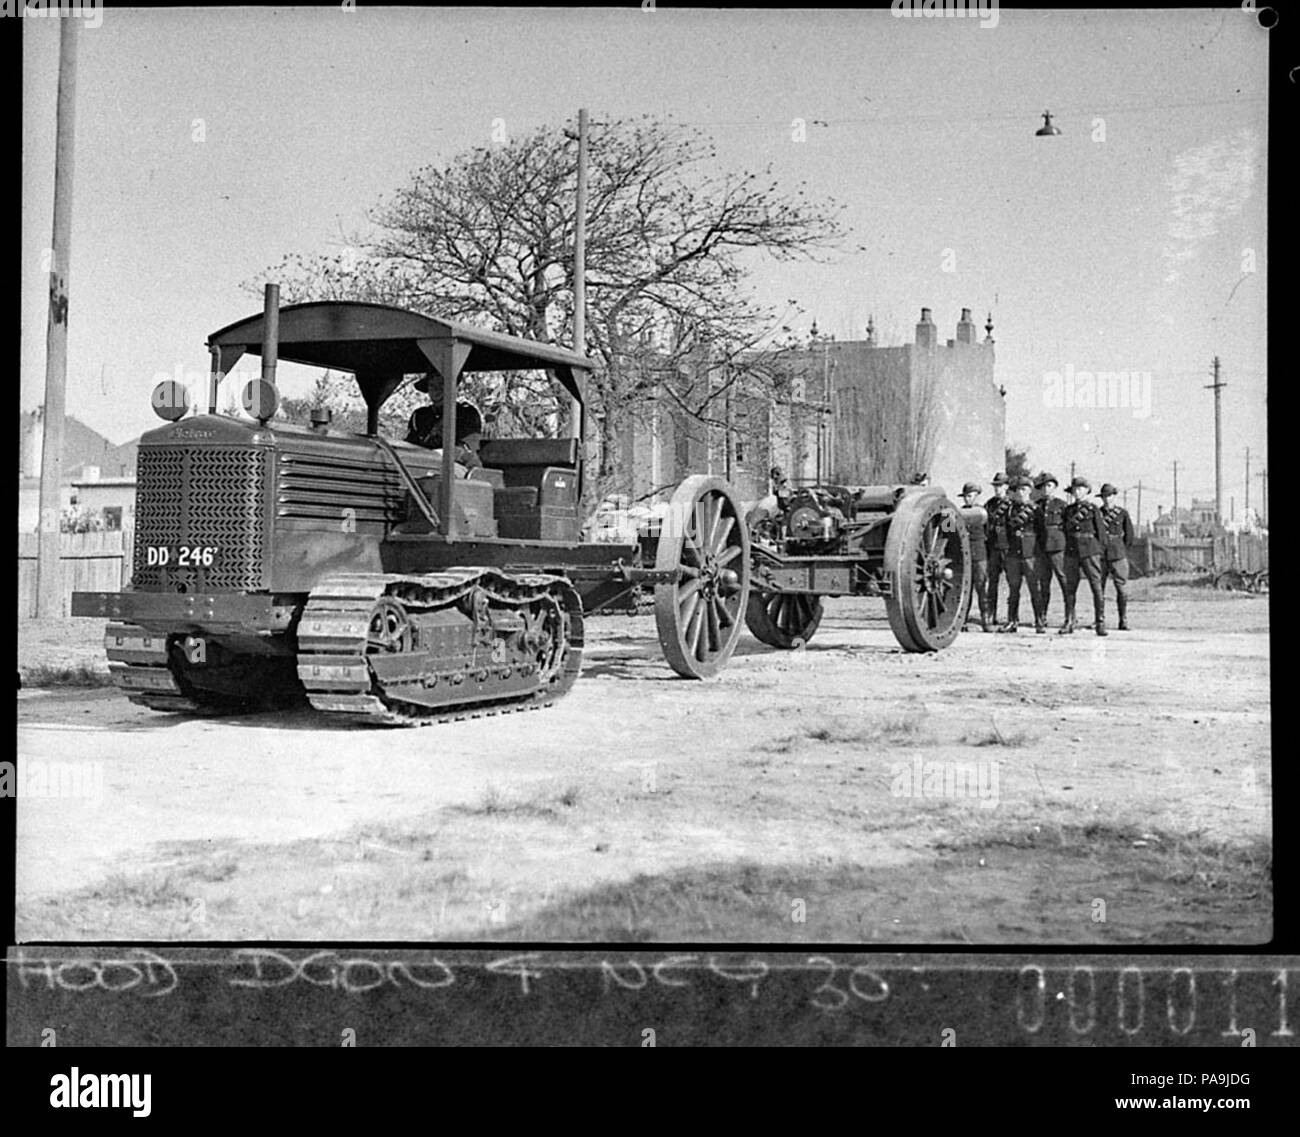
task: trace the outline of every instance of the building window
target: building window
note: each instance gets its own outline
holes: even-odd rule
[[[691,456],[691,441],[686,422],[679,417],[674,419],[673,425],[674,445],[674,458],[675,462],[674,479],[679,480],[686,476],[690,471],[692,465]]]
[[[121,530],[122,526],[123,507],[104,507],[103,512],[104,525],[106,530],[115,531]]]

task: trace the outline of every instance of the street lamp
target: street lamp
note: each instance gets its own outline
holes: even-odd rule
[[[1044,119],[1044,125],[1035,132],[1035,137],[1058,136],[1062,133],[1060,129],[1052,124],[1050,112],[1045,111],[1043,115]]]

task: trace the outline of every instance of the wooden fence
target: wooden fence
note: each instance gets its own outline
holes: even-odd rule
[[[1268,568],[1268,536],[1252,533],[1222,533],[1216,537],[1169,539],[1160,540],[1149,536],[1140,539],[1129,550],[1131,563],[1136,575],[1174,571],[1191,571],[1202,570],[1220,572],[1232,568],[1253,573]]]
[[[75,591],[118,591],[124,586],[131,573],[131,531],[118,531],[60,534],[60,556],[62,572],[62,611],[65,616],[69,612],[71,594]],[[18,534],[18,614],[20,619],[35,618],[37,610],[36,583],[39,533],[31,532]]]

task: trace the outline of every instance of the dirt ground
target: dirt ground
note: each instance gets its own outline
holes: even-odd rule
[[[944,653],[910,656],[896,647],[879,600],[833,600],[807,649],[783,654],[745,636],[728,670],[707,684],[676,679],[661,658],[651,617],[590,618],[584,676],[560,705],[538,712],[411,730],[335,726],[307,712],[192,721],[131,706],[111,690],[25,689],[18,693],[18,751],[28,777],[43,770],[60,795],[18,790],[18,939],[318,939],[1060,944],[1260,944],[1272,936],[1268,597],[1216,592],[1177,582],[1137,581],[1131,604],[1132,631],[1106,637],[966,634]],[[72,621],[22,625],[18,666],[101,665],[101,624]]]

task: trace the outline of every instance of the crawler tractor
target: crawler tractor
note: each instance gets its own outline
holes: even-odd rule
[[[666,525],[628,545],[580,540],[585,382],[592,363],[571,351],[405,310],[366,303],[326,302],[279,307],[277,286],[270,285],[264,311],[212,334],[207,412],[193,414],[178,383],[160,383],[153,404],[167,424],[144,435],[140,445],[132,580],[121,593],[74,593],[72,614],[107,619],[106,647],[115,683],[134,701],[160,711],[203,713],[257,709],[307,700],[316,710],[355,721],[407,725],[549,705],[569,690],[581,670],[584,613],[619,600],[639,586],[654,589],[659,637],[670,666],[684,676],[704,679],[724,667],[739,637],[749,593],[750,547],[737,496],[721,479],[693,475],[677,488]],[[573,400],[572,438],[492,438],[480,446],[481,469],[464,470],[449,444],[436,451],[380,436],[379,409],[411,377],[428,376],[445,423],[455,422],[459,381],[469,372],[547,371]],[[275,370],[279,359],[353,374],[368,411],[365,435],[339,430],[321,413],[306,427],[276,419]],[[243,389],[248,418],[217,412],[219,386],[244,353],[261,353],[262,373]]]

